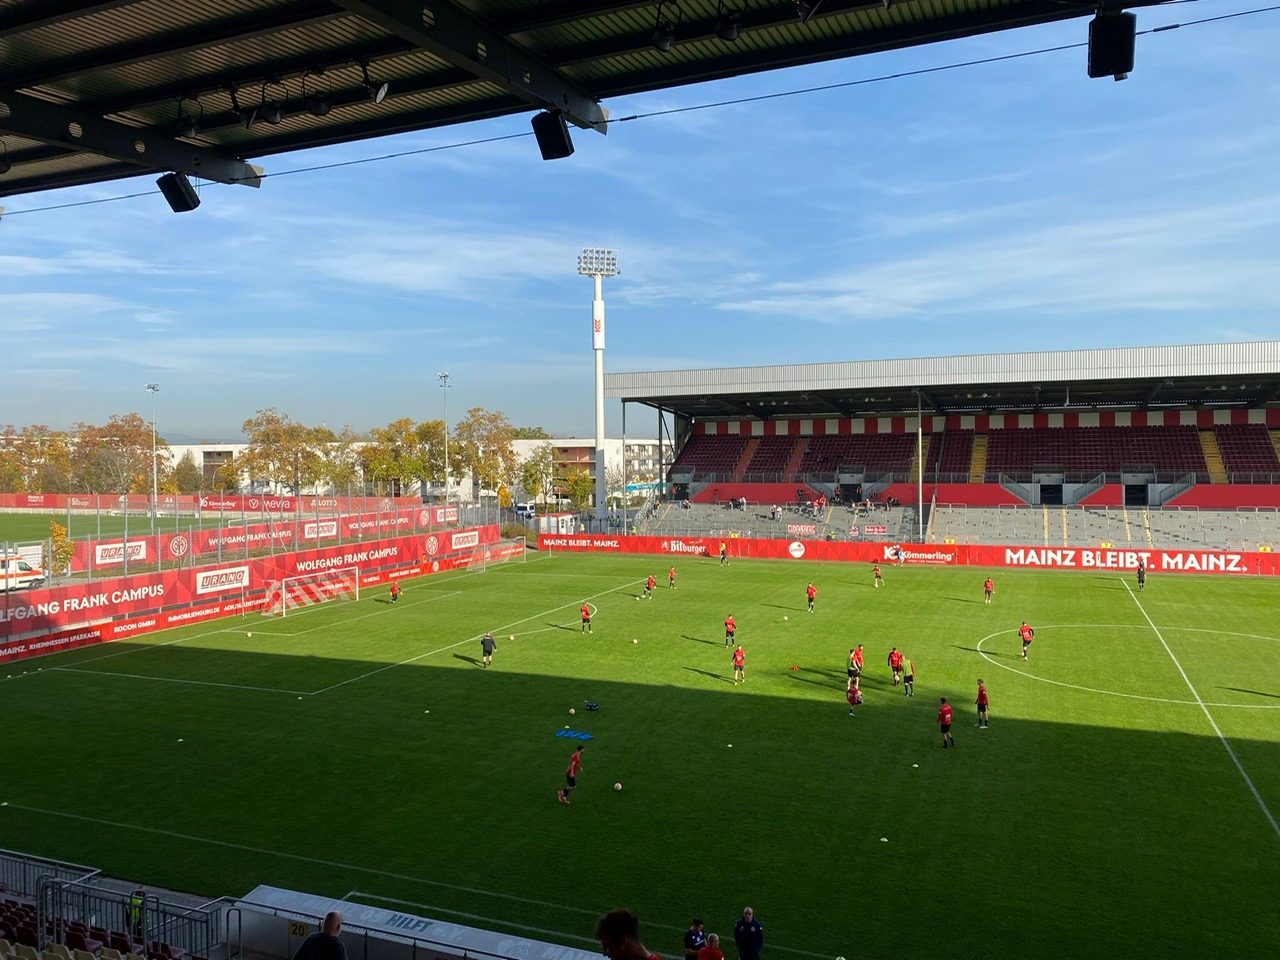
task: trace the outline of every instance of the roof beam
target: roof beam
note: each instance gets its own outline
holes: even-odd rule
[[[0,85],[13,89],[24,89],[57,82],[97,71],[114,69],[164,57],[196,51],[232,42],[243,42],[289,29],[347,16],[324,0],[307,0],[294,6],[246,16],[228,17],[194,27],[187,27],[144,38],[72,53],[62,57],[51,58],[24,72],[0,73]]]
[[[31,0],[25,5],[0,15],[0,33],[7,41],[20,34],[98,13],[112,10],[136,3],[141,0]]]
[[[504,37],[447,2],[441,2],[426,8],[414,0],[332,0],[339,6],[385,29],[483,80],[494,83],[533,106],[558,109],[577,126],[607,134],[608,113],[593,95],[560,72],[550,67]]]
[[[1145,409],[1153,403],[1160,392],[1167,387],[1173,387],[1175,383],[1171,380],[1165,379],[1160,379],[1153,384],[1143,400],[1141,401],[1140,406]]]
[[[234,157],[159,136],[99,117],[80,113],[19,93],[0,93],[0,131],[49,144],[68,148],[78,153],[108,158],[136,166],[141,171],[161,172],[175,171],[223,183],[236,183],[256,187],[261,185],[262,170]]]
[[[940,416],[948,416],[947,411],[938,401],[935,395],[930,391],[924,388],[918,388],[917,392],[924,402]]]

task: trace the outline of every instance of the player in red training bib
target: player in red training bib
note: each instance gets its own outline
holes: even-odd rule
[[[676,589],[676,570],[673,565],[669,570],[669,589]]]
[[[734,684],[745,682],[745,653],[741,645],[737,645],[733,653],[732,657],[734,676]]]
[[[989,699],[987,690],[983,679],[979,677],[976,702],[978,723],[977,724],[979,729],[987,729],[989,722],[988,715]]]
[[[950,731],[953,719],[952,708],[944,696],[940,701],[940,706],[937,717],[942,737],[942,744],[944,748],[955,745],[954,739]]]
[[[852,717],[856,716],[855,710],[856,706],[863,703],[863,696],[859,687],[855,686],[848,687],[846,698],[849,705],[849,711],[848,716]]]
[[[817,589],[811,581],[807,586],[806,590],[807,604],[807,608],[810,613],[814,612],[814,608],[817,591]]]
[[[988,577],[984,582],[984,602],[986,605],[990,605],[992,600],[992,596],[994,589],[994,583],[992,578]]]
[[[898,686],[902,679],[904,658],[902,653],[895,645],[892,649],[887,659],[887,664],[891,667],[893,679],[893,686]]]
[[[576,778],[581,769],[581,755],[585,744],[581,744],[575,748],[565,772],[566,786],[558,792],[559,801],[564,804],[570,803],[569,795],[576,787]]]
[[[736,622],[731,614],[724,620],[725,632],[725,648],[729,648],[735,638],[736,630]]]
[[[863,645],[859,644],[855,649],[851,649],[849,655],[847,689],[851,689],[860,686],[860,676],[862,672],[864,663],[863,654]]]
[[[1018,633],[1022,642],[1022,652],[1021,656],[1024,661],[1028,660],[1028,650],[1034,638],[1034,631],[1024,619]]]
[[[877,589],[880,587],[883,581],[882,573],[879,565],[875,563],[873,570],[874,585]]]
[[[644,595],[646,599],[651,599],[656,582],[656,578],[652,574],[647,577],[644,589]]]
[[[582,632],[592,633],[591,609],[588,604],[584,601],[580,610],[582,625]]]

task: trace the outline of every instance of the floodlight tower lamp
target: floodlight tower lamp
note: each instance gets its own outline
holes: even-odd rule
[[[595,359],[595,458],[596,518],[603,523],[607,517],[607,492],[605,458],[604,397],[604,371],[603,358],[605,343],[603,281],[604,277],[613,277],[619,275],[618,260],[616,250],[607,248],[584,248],[578,259],[578,274],[592,277],[594,284],[594,297],[592,305],[592,341]]]
[[[446,508],[446,523],[447,521],[447,510],[449,494],[449,467],[448,436],[449,432],[447,412],[447,391],[450,386],[450,374],[446,372],[438,372],[436,378],[442,391],[443,405],[444,451],[444,504]]]
[[[152,434],[151,455],[153,480],[152,487],[151,520],[153,530],[156,523],[158,508],[158,470],[156,456],[157,441],[156,436],[156,395],[161,387],[156,383],[146,383],[145,388],[151,396],[152,404]]]

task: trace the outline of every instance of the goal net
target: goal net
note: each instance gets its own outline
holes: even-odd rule
[[[359,600],[359,569],[355,567],[345,567],[304,575],[286,578],[271,585],[264,600],[262,611],[263,616],[287,616],[290,611],[332,600]]]
[[[483,572],[495,565],[513,562],[520,563],[527,562],[526,537],[520,537],[512,539],[501,539],[495,543],[482,544],[457,558],[454,566],[462,567],[472,572]]]

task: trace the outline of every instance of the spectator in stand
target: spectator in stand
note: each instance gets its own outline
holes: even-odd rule
[[[603,955],[610,960],[660,960],[659,955],[648,950],[638,938],[638,919],[635,913],[629,910],[614,910],[601,917],[597,923],[594,936],[600,941]]]
[[[725,960],[725,955],[719,948],[720,939],[717,934],[713,933],[707,936],[706,945],[699,951],[698,960]]]
[[[339,937],[343,921],[343,915],[337,911],[331,911],[325,915],[321,929],[311,934],[304,940],[293,956],[293,960],[347,960],[347,953],[344,943]]]

